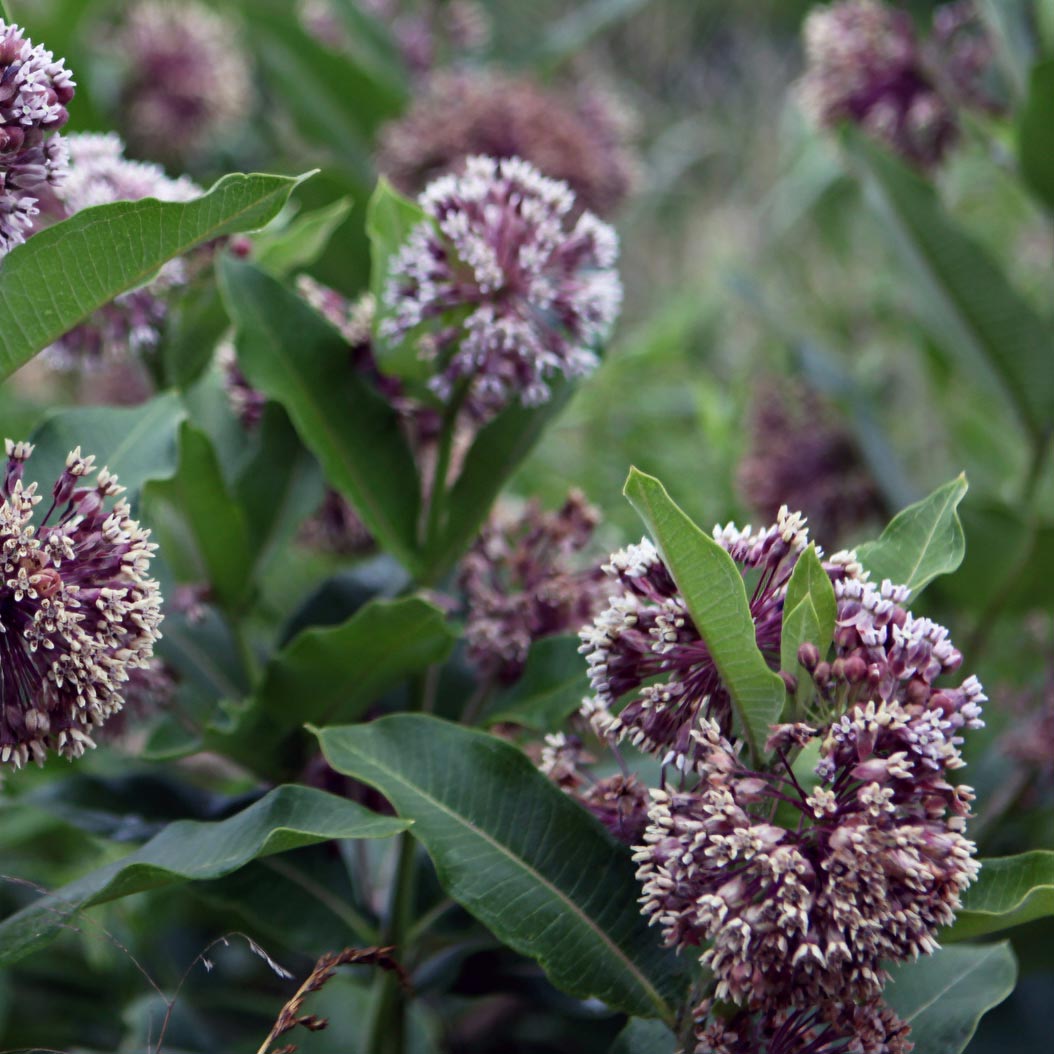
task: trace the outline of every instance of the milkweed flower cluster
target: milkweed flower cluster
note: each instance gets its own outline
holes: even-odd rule
[[[851,551],[820,558],[837,601],[834,638],[828,655],[806,642],[797,655],[810,689],[798,694],[803,720],[773,726],[763,752],[746,761],[735,733],[727,690],[668,567],[647,540],[616,553],[604,569],[611,583],[609,604],[581,634],[594,693],[581,712],[613,747],[622,739],[659,758],[664,774],[660,788],[651,789],[646,823],[635,849],[644,913],[677,949],[696,949],[714,981],[709,996],[697,1010],[696,1052],[719,1054],[867,1051],[901,1054],[912,1049],[908,1028],[881,1000],[888,965],[931,953],[979,868],[964,828],[974,793],[952,777],[964,764],[960,750],[965,732],[982,726],[983,687],[972,675],[954,683],[963,659],[943,626],[908,611],[909,589],[887,581],[875,584]],[[778,669],[783,609],[790,574],[809,541],[803,518],[783,507],[774,525],[759,531],[718,526],[713,535],[755,584],[750,604],[758,647],[773,669]],[[551,737],[542,758],[543,771],[611,827],[611,817],[596,807],[579,743],[565,736]],[[810,743],[818,748],[816,760],[804,769],[793,761]],[[620,802],[624,817],[633,815],[628,798]]]
[[[602,597],[601,578],[594,567],[575,571],[571,559],[589,544],[600,516],[579,491],[572,491],[563,506],[555,512],[546,513],[533,501],[517,514],[496,512],[461,563],[459,582],[466,599],[467,613],[465,633],[469,658],[483,677],[510,683],[521,675],[531,643],[543,637],[572,632],[593,616]]]
[[[428,218],[418,224],[392,262],[384,298],[387,315],[380,328],[382,338],[396,343],[414,336],[420,353],[434,362],[433,390],[446,401],[462,388],[479,418],[494,413],[514,398],[531,407],[551,397],[549,379],[555,374],[578,378],[591,372],[598,363],[597,348],[609,335],[621,305],[622,289],[615,266],[619,246],[614,231],[588,211],[570,222],[575,198],[566,184],[547,178],[524,160],[471,157],[460,174],[443,176],[431,184],[418,200]]]
[[[807,387],[780,380],[763,382],[758,386],[749,417],[749,444],[739,464],[737,475],[738,489],[749,506],[766,519],[774,518],[783,503],[801,510],[814,531],[829,540],[842,538],[853,529],[884,516],[883,500],[854,440],[828,404]]]
[[[68,162],[65,140],[54,133],[68,122],[67,105],[74,96],[75,82],[63,63],[41,45],[34,45],[21,28],[0,19],[0,256],[26,240],[38,211],[38,201],[41,194],[60,184],[66,173]]]
[[[957,136],[955,113],[939,89],[927,65],[910,15],[878,0],[843,0],[811,11],[803,27],[807,69],[801,88],[804,106],[821,125],[832,126],[844,121],[856,123],[922,169],[938,164]]]
[[[149,533],[133,520],[116,477],[105,468],[95,471],[93,458],[73,449],[52,489],[47,511],[39,520],[34,512],[43,499],[34,483],[23,483],[24,469],[34,449],[30,444],[8,442],[0,508],[0,665],[2,693],[0,712],[0,764],[21,767],[31,759],[43,764],[49,750],[72,760],[94,745],[94,731],[122,708],[124,692],[133,672],[149,666],[162,617],[159,586],[148,574],[155,545],[149,542]]]
[[[171,0],[142,0],[131,9],[116,36],[116,46],[127,67],[121,91],[122,124],[129,141],[136,151],[165,160],[185,160],[204,151],[235,130],[249,111],[253,94],[250,63],[239,43],[237,28],[229,19],[196,0],[176,3]]]
[[[116,134],[79,133],[67,137],[70,161],[68,177],[55,192],[43,219],[57,221],[74,215],[86,208],[118,201],[134,201],[149,197],[171,202],[187,201],[201,194],[201,188],[187,178],[170,179],[158,165],[128,160],[124,155],[124,144]],[[150,349],[158,343],[168,314],[168,303],[173,290],[187,282],[189,268],[185,259],[175,259],[165,264],[155,278],[143,286],[122,294],[54,343],[48,351],[52,363],[61,367],[83,369]]]
[[[419,194],[433,178],[460,170],[468,156],[478,155],[499,158],[521,157],[546,176],[567,183],[580,206],[602,216],[610,215],[627,195],[636,177],[636,162],[628,150],[629,122],[617,104],[600,90],[581,88],[575,93],[559,94],[545,90],[531,79],[492,72],[443,72],[431,76],[405,115],[382,128],[377,166],[401,192]]]

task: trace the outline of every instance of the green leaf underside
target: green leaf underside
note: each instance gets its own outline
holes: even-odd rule
[[[178,433],[187,411],[177,394],[169,393],[132,408],[89,407],[60,410],[44,422],[32,437],[36,448],[26,468],[26,479],[38,481],[38,492],[50,500],[51,487],[64,469],[68,453],[79,445],[83,455],[94,454],[96,468],[107,467],[127,489],[127,496],[133,498],[146,482],[170,478],[175,473],[178,462]]]
[[[918,289],[930,293],[926,306],[941,313],[941,323],[934,335],[953,359],[961,362],[965,354],[999,380],[1028,430],[1037,437],[1054,416],[1054,373],[1048,367],[1052,328],[1011,285],[1001,267],[972,236],[960,228],[945,211],[932,186],[884,148],[848,130],[845,137],[850,160],[864,176],[889,233],[922,279]]]
[[[663,1022],[651,1020],[631,1019],[621,1031],[610,1049],[609,1054],[673,1054],[677,1046],[676,1037]]]
[[[584,696],[589,694],[587,667],[579,651],[579,639],[575,637],[552,637],[539,640],[531,647],[522,676],[513,686],[498,697],[486,718],[486,724],[509,722],[540,732],[554,731],[579,707]]]
[[[878,540],[857,547],[857,556],[876,583],[889,578],[893,583],[906,585],[916,597],[935,577],[955,571],[962,562],[965,552],[965,538],[957,508],[969,488],[964,474],[946,483],[928,496],[898,513],[884,530]]]
[[[699,632],[705,642],[729,695],[745,738],[757,759],[772,724],[778,720],[787,694],[782,679],[770,669],[756,643],[755,629],[742,575],[727,551],[697,526],[671,499],[660,481],[631,468],[624,492],[650,532],[682,595]]]
[[[993,945],[959,946],[940,949],[932,955],[893,968],[884,995],[887,1002],[911,1027],[911,1037],[919,1054],[958,1054],[966,1048],[982,1015],[1008,997],[1016,982],[1017,964],[1008,941]]]
[[[7,255],[0,267],[0,380],[8,375],[119,294],[147,282],[165,262],[220,236],[258,229],[275,217],[301,178],[234,174],[221,178],[207,193],[186,203],[160,202],[152,198],[91,207],[37,234]]]
[[[322,729],[318,734],[326,758],[335,769],[376,787],[414,827],[413,832],[433,857],[440,882],[449,894],[516,951],[538,960],[554,984],[577,997],[594,996],[627,1013],[670,1020],[682,986],[684,964],[663,948],[638,911],[639,890],[628,851],[613,840],[598,823],[547,780],[518,749],[491,736],[421,715],[396,715],[362,726]]]
[[[833,639],[837,610],[836,600],[832,583],[824,570],[814,545],[810,544],[797,561],[787,586],[781,636],[781,669],[801,679],[804,675],[797,659],[798,648],[805,643],[815,644],[819,651],[821,658],[825,657]]]
[[[220,822],[177,821],[129,856],[97,870],[40,899],[0,923],[0,965],[13,962],[48,944],[83,909],[144,891],[183,882],[214,879],[232,872],[255,859],[329,839],[386,838],[408,828],[404,821],[375,814],[357,804],[319,790],[300,786],[281,786],[236,815]]]
[[[941,934],[942,941],[958,941],[997,932],[1044,917],[1054,916],[1054,851],[1037,850],[1011,857],[982,860],[979,878],[963,895],[963,907],[957,914],[955,923]]]
[[[226,258],[220,268],[221,289],[230,312],[238,327],[238,360],[253,385],[285,407],[303,441],[321,462],[327,478],[355,507],[372,534],[411,571],[417,569],[416,536],[419,505],[417,469],[393,409],[350,365],[348,348],[343,338],[305,303],[270,276],[245,263]]]

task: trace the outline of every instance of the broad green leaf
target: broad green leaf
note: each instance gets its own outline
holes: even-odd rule
[[[276,215],[300,179],[280,176],[231,174],[220,179],[205,195],[187,202],[160,202],[152,198],[91,207],[37,234],[8,254],[0,267],[0,380],[118,295],[149,280],[164,263],[218,237],[261,228]]]
[[[419,598],[411,598],[371,601],[341,625],[306,629],[269,660],[261,682],[250,701],[241,708],[234,726],[211,739],[213,745],[261,772],[271,764],[276,746],[303,725],[354,721],[386,692],[448,656],[458,636],[439,608]]]
[[[409,380],[420,380],[427,377],[431,368],[417,353],[415,343],[411,338],[391,347],[379,337],[380,326],[390,314],[385,307],[385,291],[387,287],[392,258],[406,241],[413,228],[426,219],[426,214],[416,203],[397,192],[386,178],[381,176],[368,202],[366,214],[366,230],[370,245],[370,288],[377,306],[374,325],[375,343],[379,350],[379,356],[386,370]]]
[[[957,508],[969,488],[964,474],[956,478],[942,485],[927,497],[899,512],[890,522],[877,540],[857,547],[857,556],[876,582],[888,579],[895,583],[906,585],[916,597],[935,577],[956,571],[965,555],[965,539]]]
[[[1017,147],[1020,171],[1025,182],[1048,210],[1054,210],[1054,59],[1048,59],[1034,66],[1030,75],[1027,99],[1019,117],[1017,132]]]
[[[911,1037],[917,1054],[958,1054],[966,1048],[982,1015],[1008,997],[1016,982],[1017,964],[1008,941],[991,945],[965,945],[939,949],[935,954],[891,968],[892,979],[885,989],[884,997],[897,1014],[911,1026]]]
[[[229,610],[238,609],[244,602],[251,582],[252,554],[249,531],[243,510],[233,497],[224,479],[211,442],[206,434],[185,420],[180,431],[180,468],[175,477],[157,488],[179,511],[191,531],[204,573],[220,605]]]
[[[38,900],[0,923],[0,964],[11,963],[46,945],[85,908],[151,889],[186,882],[219,878],[258,858],[331,839],[387,838],[407,828],[402,820],[379,816],[348,800],[307,787],[285,785],[270,792],[259,801],[226,820],[211,823],[187,820],[175,822],[139,849],[120,860],[99,869]]]
[[[570,382],[553,380],[550,385],[553,393],[549,401],[537,407],[528,408],[513,402],[478,433],[465,459],[463,467],[452,488],[446,505],[447,515],[435,550],[427,555],[427,563],[434,581],[454,564],[475,538],[503,486],[531,451],[546,429],[567,404],[574,389]]]
[[[253,260],[265,271],[280,278],[311,265],[319,259],[336,230],[345,222],[352,209],[352,200],[344,196],[328,206],[308,212],[295,218],[283,230],[262,232],[255,240]]]
[[[923,310],[939,310],[943,322],[933,333],[953,361],[962,362],[965,354],[1000,381],[1027,430],[1037,438],[1054,416],[1054,371],[1049,369],[1050,350],[1054,337],[1052,327],[1034,311],[979,242],[956,224],[943,208],[931,186],[888,151],[858,135],[847,136],[849,156],[866,183],[885,226],[922,281],[915,284]]]
[[[599,824],[538,772],[523,753],[499,739],[426,716],[403,714],[356,726],[323,729],[317,734],[330,766],[376,787],[413,826],[413,832],[430,853],[444,889],[513,949],[538,961],[554,984],[578,998],[593,996],[630,1014],[671,1020],[682,992],[684,964],[663,948],[638,911],[639,890],[628,850],[614,841]]]
[[[953,925],[941,933],[942,941],[958,941],[1001,931],[1040,918],[1054,915],[1054,851],[1037,850],[1011,857],[982,860],[982,867],[978,880],[964,893],[962,906]]]
[[[147,481],[169,479],[176,470],[178,462],[178,432],[187,412],[177,395],[168,393],[133,408],[86,407],[61,410],[46,420],[32,437],[36,448],[26,470],[26,480],[37,479],[40,494],[50,495],[51,487],[63,470],[68,452],[80,445],[83,455],[94,454],[97,468],[105,466],[118,475],[120,484],[126,487],[130,498],[134,498]]]
[[[199,378],[212,360],[218,344],[230,326],[230,321],[218,291],[212,271],[174,297],[175,302],[170,313],[170,320],[165,329],[160,356],[166,383],[174,387],[187,388]]]
[[[781,669],[801,679],[804,675],[797,658],[799,647],[805,643],[815,644],[824,658],[833,639],[837,608],[833,586],[819,559],[814,545],[810,544],[798,559],[788,583],[784,606],[781,639]]]
[[[666,1024],[660,1021],[633,1018],[629,1021],[619,1034],[611,1048],[609,1054],[673,1054],[677,1047],[677,1040]]]
[[[352,502],[375,538],[411,570],[417,568],[416,539],[419,504],[417,469],[393,409],[363,378],[353,371],[344,339],[305,303],[270,276],[249,265],[227,257],[220,266],[221,290],[237,327],[239,363],[253,385],[285,407],[306,446],[317,456],[330,483]]]
[[[769,726],[778,720],[787,695],[782,679],[770,669],[756,642],[756,633],[742,575],[728,552],[702,530],[674,503],[660,481],[632,468],[623,491],[641,517],[676,582],[696,626],[705,643],[731,699],[744,738],[756,760],[769,733]]]
[[[537,641],[531,648],[521,677],[513,686],[499,695],[485,717],[487,724],[510,722],[540,732],[554,731],[577,709],[590,690],[586,664],[579,652],[578,637],[548,637]]]

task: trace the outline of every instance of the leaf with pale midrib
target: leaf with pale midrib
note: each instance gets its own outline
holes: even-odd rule
[[[403,714],[363,725],[321,729],[318,734],[325,756],[333,768],[376,787],[391,801],[399,815],[414,822],[413,832],[434,859],[439,879],[447,892],[512,948],[538,961],[555,985],[580,998],[592,996],[628,1013],[671,1020],[690,965],[661,947],[658,934],[646,925],[637,902],[640,892],[628,849],[615,842],[599,824],[542,775],[518,749],[494,737],[426,716]]]

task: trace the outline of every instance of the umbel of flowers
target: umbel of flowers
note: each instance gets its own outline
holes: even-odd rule
[[[981,727],[982,688],[974,676],[954,684],[962,659],[943,627],[906,609],[909,589],[886,581],[876,585],[851,551],[823,561],[836,601],[835,630],[828,655],[806,642],[797,654],[809,691],[797,693],[800,720],[774,725],[763,752],[745,759],[726,686],[663,558],[647,540],[617,553],[604,568],[613,586],[608,607],[581,633],[595,695],[582,708],[597,733],[614,747],[623,738],[661,759],[663,777],[644,816],[632,792],[618,800],[620,829],[643,828],[635,849],[644,912],[677,949],[696,949],[714,981],[696,1013],[696,1052],[897,1052],[910,1050],[909,1029],[880,1001],[889,965],[935,951],[937,931],[952,922],[963,891],[978,874],[974,845],[964,837],[972,790],[952,782],[965,730]],[[714,535],[755,586],[750,604],[758,648],[778,670],[783,607],[792,570],[809,543],[803,518],[782,508],[776,524],[760,531],[715,528]],[[567,737],[555,737],[542,760],[544,769],[612,828],[612,797],[584,788],[578,753]],[[818,753],[804,768],[801,751],[810,745]]]
[[[49,749],[72,760],[94,745],[93,732],[121,708],[130,673],[149,667],[162,616],[159,584],[148,576],[155,544],[131,516],[116,477],[105,468],[94,471],[94,458],[74,449],[51,490],[44,516],[35,513],[45,496],[37,493],[37,483],[23,483],[24,468],[34,449],[31,444],[6,441],[7,464],[0,497],[0,763],[18,768],[31,759],[43,763]]]
[[[66,124],[69,116],[66,108],[74,94],[75,82],[61,59],[56,60],[50,51],[26,38],[22,29],[0,19],[0,256],[24,241],[38,211],[38,200],[42,191],[59,184],[65,175],[68,161],[64,139],[52,134]]]
[[[571,220],[575,197],[566,184],[545,177],[521,158],[499,160],[483,156],[469,158],[461,174],[444,176],[431,183],[418,200],[427,218],[416,226],[394,260],[384,298],[388,316],[381,325],[381,336],[392,343],[414,337],[420,354],[435,363],[431,388],[444,400],[462,397],[477,418],[487,417],[514,399],[533,406],[551,398],[551,376],[581,377],[597,366],[596,348],[608,337],[620,308],[622,289],[615,267],[618,248],[615,232],[588,211]]]

